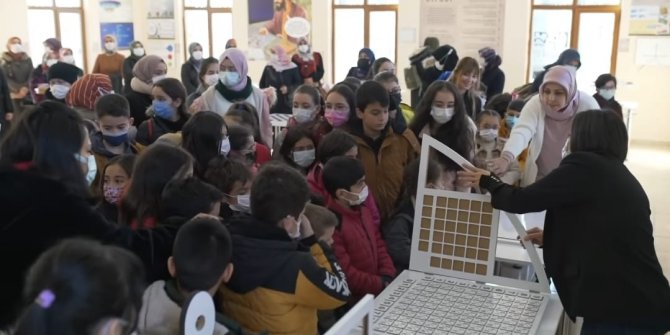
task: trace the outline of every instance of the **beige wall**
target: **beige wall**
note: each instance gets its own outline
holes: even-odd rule
[[[636,37],[628,37],[628,16],[631,0],[623,0],[620,37],[628,40],[629,48],[618,53],[617,74],[620,84],[617,96],[619,100],[634,101],[640,105],[633,119],[632,139],[637,141],[670,143],[670,128],[662,92],[669,91],[664,83],[670,76],[670,67],[650,66],[639,66],[635,64]],[[531,0],[508,0],[505,5],[504,38],[502,50],[498,50],[503,59],[502,67],[506,74],[506,91],[522,85],[525,81],[527,63]],[[330,59],[332,52],[332,14],[329,0],[313,0],[312,6],[313,48],[323,54],[327,71],[325,80],[330,81],[328,70],[333,68]],[[410,41],[402,42],[397,44],[398,56],[397,67],[401,75],[403,67],[408,66],[408,57],[422,42],[418,36],[421,19],[418,0],[399,0],[398,31],[414,31],[414,38]],[[6,41],[8,37],[15,35],[27,38],[28,34],[26,4],[21,0],[0,1],[0,40]],[[88,62],[90,69],[100,49],[99,36],[99,22],[96,0],[85,0],[86,27]],[[247,26],[248,8],[246,0],[235,0],[233,10],[234,14],[233,33],[241,47],[247,45]],[[148,0],[133,0],[134,9],[135,35],[141,40],[146,41],[146,26],[144,15]],[[169,69],[169,74],[175,77],[179,76],[179,65],[184,61],[182,12],[177,10],[177,24],[176,57],[175,66]],[[258,80],[266,63],[262,61],[250,62],[250,75],[254,80]],[[177,9],[182,7],[182,0],[176,0]],[[670,42],[670,38],[664,38]]]

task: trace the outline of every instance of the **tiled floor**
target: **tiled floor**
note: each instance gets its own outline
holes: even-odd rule
[[[665,277],[670,279],[670,145],[665,147],[655,146],[632,145],[629,150],[628,161],[626,164],[642,185],[651,201],[652,220],[654,227],[654,234],[657,254],[664,271]]]

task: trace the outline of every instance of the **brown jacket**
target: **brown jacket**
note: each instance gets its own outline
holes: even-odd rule
[[[389,127],[386,133],[378,153],[376,153],[368,141],[362,135],[354,133],[358,145],[359,157],[365,168],[366,182],[373,194],[380,212],[381,223],[385,222],[393,212],[400,197],[403,180],[404,169],[407,164],[416,158],[420,150],[420,145],[415,135],[408,129],[401,134],[397,134]]]

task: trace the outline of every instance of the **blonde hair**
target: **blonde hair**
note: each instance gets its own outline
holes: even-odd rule
[[[314,231],[316,239],[321,239],[325,233],[328,228],[335,227],[338,225],[338,220],[334,213],[324,207],[308,203],[305,208],[305,215],[310,222]]]
[[[474,58],[470,57],[464,57],[459,60],[456,66],[447,81],[456,84],[456,78],[461,75],[468,74],[474,74],[477,78],[477,82],[473,87],[478,90],[479,86],[481,73],[480,69],[479,64]]]

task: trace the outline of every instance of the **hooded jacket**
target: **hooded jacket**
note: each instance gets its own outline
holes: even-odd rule
[[[580,55],[578,51],[574,49],[565,49],[559,56],[558,60],[551,64],[545,66],[543,71],[536,76],[533,82],[532,93],[536,93],[539,92],[539,89],[544,80],[544,77],[547,71],[551,68],[558,65],[568,65],[570,62],[575,60],[579,62],[577,68],[581,67]]]
[[[317,309],[333,309],[344,304],[349,297],[350,293],[343,270],[337,262],[329,247],[312,236],[303,240],[299,243],[290,239],[286,231],[271,224],[262,222],[248,215],[232,217],[230,228],[233,241],[233,262],[235,269],[229,282],[221,288],[223,295],[223,311],[245,328],[255,332],[267,331],[271,334],[317,334]]]

